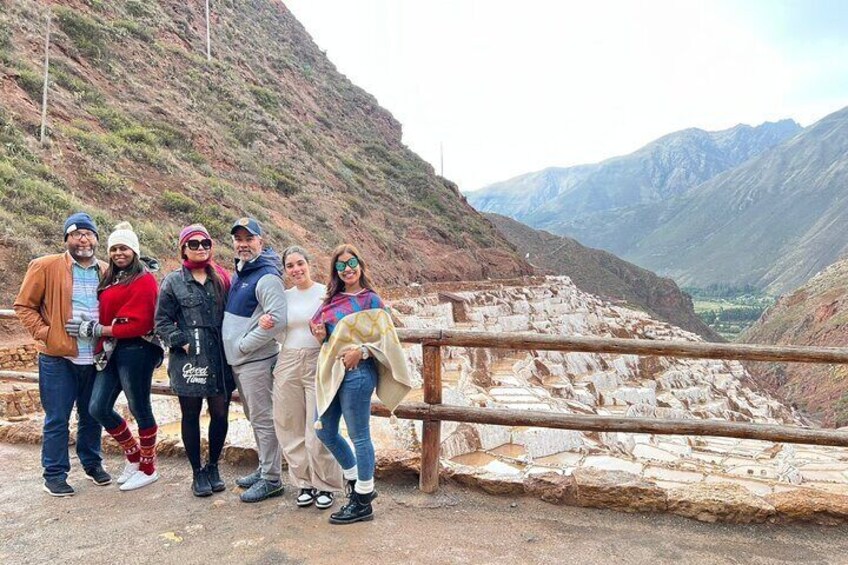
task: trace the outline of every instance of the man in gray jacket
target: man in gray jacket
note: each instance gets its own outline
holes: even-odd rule
[[[236,257],[236,270],[229,293],[223,321],[222,334],[226,358],[232,369],[245,412],[252,426],[259,455],[260,467],[253,473],[236,481],[238,486],[248,489],[240,496],[243,502],[258,502],[270,497],[282,495],[284,489],[281,479],[281,450],[275,431],[273,419],[273,371],[278,351],[278,345],[274,338],[286,325],[286,301],[281,274],[279,256],[271,249],[263,249],[262,228],[254,218],[240,218],[231,229]],[[264,314],[270,314],[275,322],[274,330],[262,330],[257,321]]]

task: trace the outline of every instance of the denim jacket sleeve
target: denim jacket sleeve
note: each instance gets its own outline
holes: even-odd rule
[[[173,288],[173,284],[182,284],[178,271],[166,277],[161,286],[155,314],[155,332],[169,348],[181,347],[189,343],[188,335],[179,327],[179,311],[180,305],[177,299]]]

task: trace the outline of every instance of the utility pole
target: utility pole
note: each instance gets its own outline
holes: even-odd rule
[[[46,128],[47,106],[49,79],[49,55],[50,35],[51,13],[52,12],[48,11],[47,18],[47,26],[45,44],[44,78],[43,87],[42,110],[41,120],[40,139],[41,144],[44,145],[46,141]]]
[[[210,17],[209,0],[205,0],[206,29],[206,51],[207,61],[211,61],[211,56],[210,33]]]
[[[443,148],[443,144],[444,143],[440,142],[440,176],[444,177],[444,165]]]

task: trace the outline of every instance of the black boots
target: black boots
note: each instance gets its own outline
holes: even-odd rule
[[[373,510],[371,502],[378,496],[376,491],[366,494],[359,494],[354,489],[356,482],[355,480],[348,481],[346,490],[348,493],[348,503],[341,507],[340,511],[331,514],[329,521],[332,524],[347,524],[362,521],[369,521],[373,519]]]
[[[195,496],[200,497],[212,496],[213,492],[205,467],[193,471],[192,491]]]
[[[226,486],[223,480],[221,479],[217,463],[213,464],[209,462],[205,467],[210,485],[213,492],[221,492],[225,490]]]

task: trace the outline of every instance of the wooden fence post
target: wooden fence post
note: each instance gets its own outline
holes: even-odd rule
[[[423,432],[421,452],[421,467],[419,487],[422,492],[433,493],[438,490],[439,482],[441,430],[441,421],[425,419],[423,423]],[[423,366],[422,366],[424,402],[430,405],[441,405],[442,399],[441,351],[440,346],[423,345]]]

